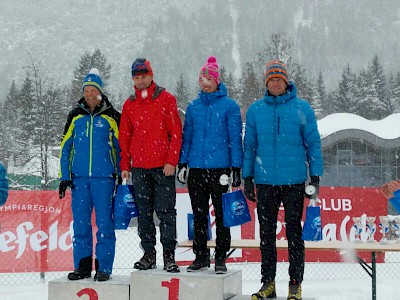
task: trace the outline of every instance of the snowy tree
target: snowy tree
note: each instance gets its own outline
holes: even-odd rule
[[[358,92],[357,110],[358,114],[370,120],[379,120],[389,115],[390,113],[390,97],[388,93],[386,79],[384,75],[382,67],[376,54],[369,64],[367,71],[363,70],[360,74],[358,81],[357,94]]]
[[[290,65],[292,60],[292,49],[293,43],[289,40],[284,32],[275,33],[271,34],[270,39],[265,48],[260,52],[259,52],[257,61],[261,65],[263,65],[270,60],[279,60],[283,62],[288,65]]]
[[[314,91],[312,99],[311,104],[313,108],[317,119],[320,119],[325,116],[325,111],[324,113],[322,103],[326,102],[326,89],[322,73],[323,72],[319,72],[317,80],[314,87]]]
[[[232,72],[227,73],[224,67],[221,67],[220,70],[221,76],[221,80],[225,85],[228,91],[228,97],[232,98],[233,99],[241,106],[242,106],[240,102],[239,103],[240,93],[240,85],[239,81],[235,79],[232,73]]]
[[[174,94],[177,100],[177,104],[179,108],[185,111],[188,104],[191,99],[190,100],[190,95],[188,86],[185,80],[183,73],[180,73],[180,75],[174,89]]]
[[[86,75],[87,75],[91,68],[96,68],[99,70],[104,86],[104,90],[106,90],[106,86],[109,78],[110,78],[111,65],[107,61],[106,57],[105,57],[98,48],[93,53],[85,52],[83,56],[80,59],[78,67],[75,68],[74,71],[73,79],[71,83],[70,99],[71,103],[71,107],[74,107],[76,103],[83,95],[82,91],[82,87],[83,81]]]
[[[389,85],[390,85],[390,91],[391,91],[390,95],[390,99],[391,111],[394,113],[399,113],[400,111],[400,72],[397,72],[396,76],[391,78]]]
[[[238,102],[242,104],[241,108],[245,111],[247,111],[248,107],[256,100],[262,97],[265,90],[264,80],[260,82],[260,80],[257,76],[254,70],[254,67],[252,63],[247,63],[245,67],[241,69],[244,70],[241,79],[241,87],[242,87],[240,99]]]
[[[332,104],[333,110],[329,113],[338,112],[345,112],[357,114],[357,109],[358,109],[357,105],[356,84],[356,74],[353,73],[350,64],[347,63],[345,67],[343,68],[340,81],[339,81],[337,90],[334,93],[333,102],[333,106]]]
[[[313,89],[312,84],[308,78],[306,74],[306,70],[305,69],[300,63],[294,62],[290,65],[289,74],[289,79],[293,81],[296,86],[297,90],[297,96],[311,102],[313,97]]]

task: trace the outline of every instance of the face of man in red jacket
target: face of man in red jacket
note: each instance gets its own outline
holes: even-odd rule
[[[148,75],[144,74],[145,75],[137,75],[133,77],[132,77],[134,84],[135,88],[139,90],[144,90],[148,88],[150,86],[153,79],[153,76]]]

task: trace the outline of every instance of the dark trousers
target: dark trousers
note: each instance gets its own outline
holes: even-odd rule
[[[208,253],[207,246],[208,215],[209,209],[209,202],[210,196],[214,208],[216,224],[216,246],[215,259],[226,259],[226,254],[230,249],[231,237],[230,232],[230,228],[223,226],[222,194],[228,192],[228,185],[223,186],[218,182],[221,175],[225,174],[230,175],[230,169],[190,169],[188,179],[188,189],[191,201],[192,208],[194,216],[194,237],[193,250],[197,258],[198,257],[203,257]]]
[[[155,211],[160,221],[160,240],[163,246],[164,252],[174,251],[176,246],[176,211],[175,207],[176,203],[175,176],[165,176],[163,173],[163,168],[146,169],[136,168],[132,168],[132,180],[134,189],[135,199],[139,209],[138,226],[138,232],[141,239],[141,247],[146,252],[155,250],[156,240],[156,230],[153,215]]]
[[[289,277],[302,283],[304,271],[304,254],[305,256],[304,242],[302,239],[302,232],[301,221],[303,212],[304,198],[304,184],[276,186],[257,184],[257,211],[260,228],[260,246],[262,261],[261,270],[262,282],[270,282],[275,280],[277,259],[276,238],[277,220],[279,208],[282,202],[285,210],[286,234],[288,242],[289,264]]]

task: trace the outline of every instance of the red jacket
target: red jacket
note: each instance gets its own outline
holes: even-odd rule
[[[179,156],[182,142],[182,126],[177,107],[176,98],[164,89],[152,82],[151,86],[147,89],[148,95],[144,100],[141,95],[141,91],[135,90],[135,94],[131,95],[124,103],[121,118],[119,132],[119,142],[121,150],[121,159],[120,163],[121,171],[129,171],[131,167],[148,169],[162,167],[167,163],[176,166],[179,160]]]

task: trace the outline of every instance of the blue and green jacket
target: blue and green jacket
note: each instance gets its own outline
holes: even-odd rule
[[[119,171],[120,149],[118,144],[120,113],[114,109],[106,96],[102,95],[102,100],[100,104],[92,113],[83,98],[78,102],[77,107],[70,112],[67,119],[61,144],[60,155],[60,180],[70,180],[74,177],[113,177],[120,173]]]

